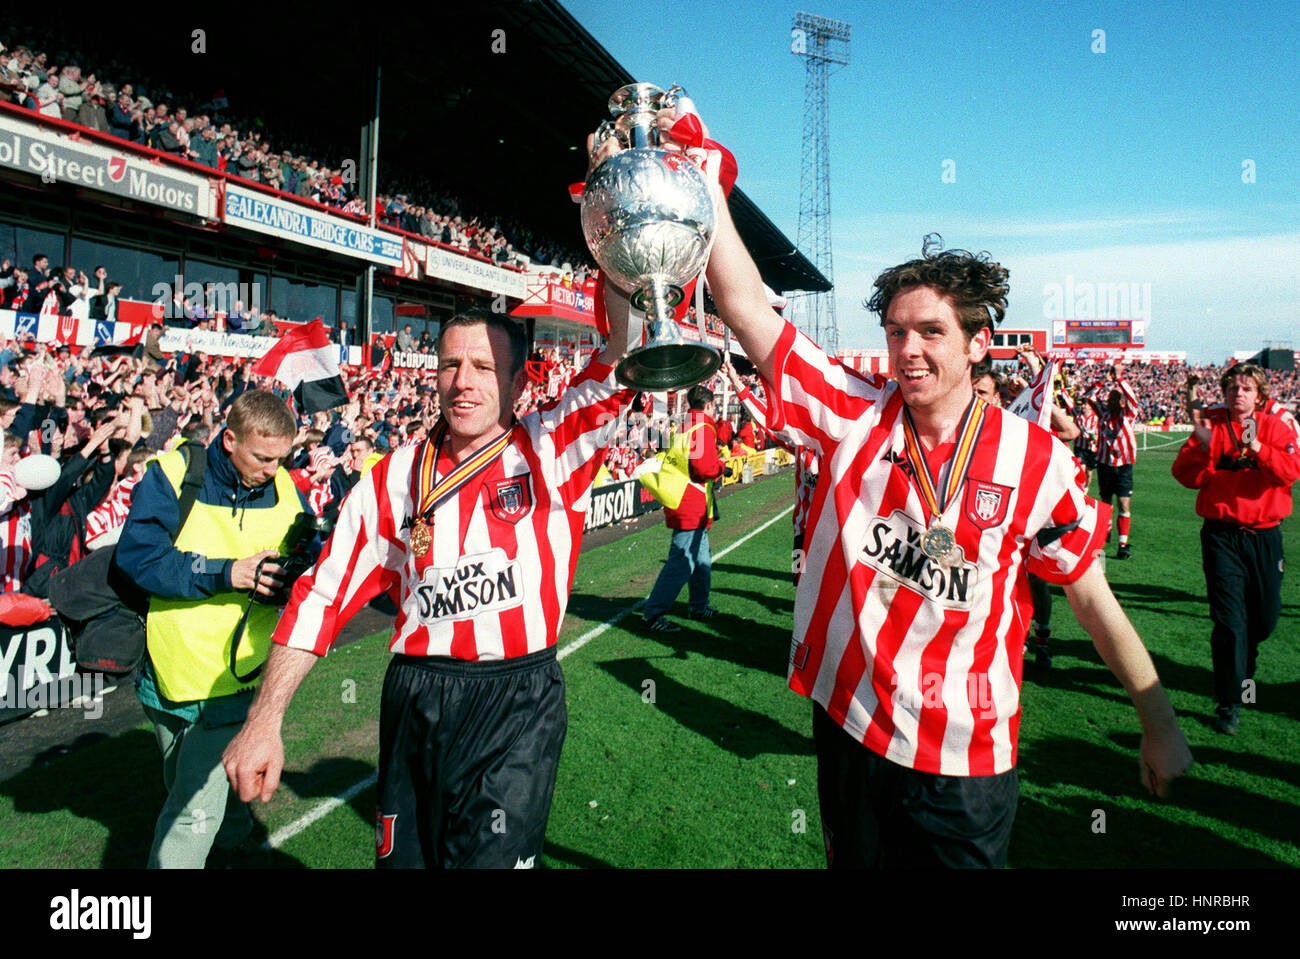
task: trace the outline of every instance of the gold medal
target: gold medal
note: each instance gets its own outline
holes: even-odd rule
[[[931,516],[930,526],[921,536],[921,550],[926,557],[943,567],[955,567],[963,561],[964,555],[956,540],[955,532],[939,522],[948,504],[954,499],[965,480],[982,427],[984,416],[984,402],[977,396],[972,398],[959,429],[954,451],[947,464],[947,475],[942,485],[936,483],[932,475],[909,411],[904,407],[903,424],[904,442],[907,459],[912,468],[912,475]]]
[[[922,535],[921,544],[922,552],[929,558],[944,567],[955,565],[958,559],[957,555],[958,551],[954,532],[943,526],[937,524],[932,526]]]
[[[437,464],[448,426],[441,418],[434,428],[433,435],[425,441],[416,454],[416,463],[413,487],[417,516],[412,525],[409,538],[410,552],[418,559],[427,554],[432,545],[431,526],[433,517],[438,507],[452,497],[467,483],[494,463],[509,445],[513,427],[505,429],[494,441],[454,468],[452,472],[441,481],[437,481]]]
[[[409,544],[412,554],[417,558],[423,557],[431,547],[432,539],[430,529],[423,518],[417,518],[412,527],[409,539]]]

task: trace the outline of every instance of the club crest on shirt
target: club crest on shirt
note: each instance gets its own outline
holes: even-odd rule
[[[977,582],[977,565],[967,560],[964,551],[958,546],[959,560],[954,566],[943,566],[926,556],[921,545],[923,530],[919,523],[899,510],[895,510],[887,517],[874,517],[868,522],[866,539],[860,553],[861,561],[890,579],[917,592],[946,609],[966,611],[974,607]]]
[[[454,567],[428,567],[414,590],[419,621],[426,625],[435,625],[444,622],[468,619],[484,613],[495,613],[521,605],[523,601],[524,579],[520,562],[506,558],[505,551],[498,547],[486,552],[460,557]]]
[[[964,510],[968,519],[981,530],[986,530],[1002,525],[1005,520],[1013,489],[998,484],[968,477],[966,483]]]
[[[494,482],[489,487],[489,505],[494,515],[500,520],[515,523],[527,515],[532,506],[531,492],[528,474]]]

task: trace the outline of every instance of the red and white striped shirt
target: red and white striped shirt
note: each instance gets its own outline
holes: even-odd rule
[[[831,717],[867,747],[901,765],[930,773],[963,776],[1001,773],[1015,766],[1020,713],[1019,696],[1024,641],[1033,612],[1026,571],[1057,584],[1077,580],[1103,545],[1109,513],[1079,490],[1073,457],[1049,432],[995,407],[987,407],[965,481],[942,515],[962,552],[959,565],[945,570],[924,556],[919,539],[930,524],[929,511],[905,467],[903,402],[895,381],[861,375],[831,359],[788,323],[778,343],[771,426],[817,452],[821,469],[810,510],[805,565],[796,596],[789,677],[790,688],[819,702]]]
[[[25,497],[27,492],[16,483],[11,473],[0,474],[0,593],[13,592],[21,589],[23,578],[33,560],[32,540],[31,504]]]
[[[306,497],[309,507],[314,515],[319,517],[332,500],[331,483],[328,477],[319,483],[313,482],[311,468],[301,468],[289,472],[290,477],[296,488]]]
[[[1097,444],[1096,438],[1098,425],[1098,419],[1096,411],[1086,397],[1083,401],[1077,404],[1074,415],[1075,422],[1082,433],[1076,443],[1076,448],[1085,449],[1095,451]]]
[[[86,548],[91,551],[115,543],[128,516],[134,487],[138,483],[138,479],[131,478],[116,481],[99,505],[86,516]]]
[[[431,548],[418,559],[409,549],[409,521],[414,518],[413,475],[418,447],[404,447],[387,456],[364,476],[343,502],[336,528],[313,570],[299,580],[273,638],[279,644],[326,654],[341,627],[372,597],[387,591],[399,608],[390,650],[414,656],[448,656],[464,660],[499,660],[536,652],[556,644],[567,604],[591,489],[620,410],[633,395],[616,384],[611,367],[592,361],[555,405],[518,420],[503,455],[435,512]],[[437,475],[446,476],[454,467],[444,450]]]
[[[1089,398],[1098,416],[1098,431],[1097,454],[1099,464],[1110,467],[1116,467],[1136,463],[1136,437],[1135,433],[1138,399],[1131,386],[1122,378],[1111,384],[1098,384]],[[1124,397],[1120,413],[1112,414],[1107,407],[1107,398],[1111,389],[1118,389]]]

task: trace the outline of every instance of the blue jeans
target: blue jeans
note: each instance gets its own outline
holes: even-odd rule
[[[711,578],[711,559],[707,528],[691,530],[673,530],[668,557],[645,604],[643,616],[648,621],[667,613],[674,603],[683,585],[689,582],[689,607],[692,614],[702,613],[708,606]]]

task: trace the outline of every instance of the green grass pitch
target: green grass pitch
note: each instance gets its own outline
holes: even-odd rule
[[[565,658],[570,722],[547,834],[546,867],[819,867],[824,863],[811,738],[811,704],[784,687],[793,594],[790,578],[790,522],[787,514],[714,563],[712,603],[724,614],[706,625],[685,622],[684,594],[676,611],[682,632],[650,637],[638,631],[639,614],[629,615]],[[1133,503],[1133,559],[1106,565],[1113,589],[1151,651],[1197,761],[1167,802],[1148,797],[1138,783],[1136,713],[1055,590],[1053,618],[1055,665],[1045,673],[1026,666],[1020,739],[1020,801],[1010,853],[1011,868],[1259,867],[1300,865],[1300,585],[1294,572],[1284,582],[1282,622],[1261,651],[1256,704],[1243,713],[1240,736],[1228,738],[1211,729],[1209,631],[1193,493],[1178,486],[1169,474],[1173,448],[1139,454]],[[135,867],[143,862],[162,797],[159,758],[147,726],[92,744],[0,784],[0,865],[7,867]],[[300,691],[286,720],[287,771],[279,794],[256,812],[273,834],[374,773],[380,683],[388,657],[383,635],[339,649],[315,668]],[[661,525],[588,552],[579,562],[561,648],[646,596],[668,548]],[[372,867],[374,790],[371,784],[278,846],[269,862],[276,867]],[[728,496],[711,538],[715,555],[788,508],[793,496],[788,474]],[[1300,557],[1295,520],[1283,525],[1287,552]]]

